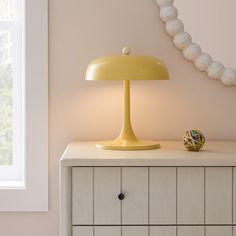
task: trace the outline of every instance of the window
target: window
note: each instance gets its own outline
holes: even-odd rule
[[[23,82],[22,73],[23,61],[22,52],[23,46],[22,42],[23,20],[22,13],[23,7],[22,5],[23,1],[19,0],[0,0],[0,187],[6,188],[17,187],[24,187],[24,163],[23,142],[24,138],[23,131],[24,127],[23,118],[23,112],[24,108],[23,101],[23,88],[22,84]]]
[[[48,208],[48,136],[47,130],[48,120],[48,90],[47,86],[48,68],[48,41],[47,31],[48,27],[47,12],[47,0],[0,0],[0,211],[46,211]]]

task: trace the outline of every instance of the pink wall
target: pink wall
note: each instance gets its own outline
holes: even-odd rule
[[[59,236],[58,195],[58,161],[65,147],[70,141],[79,140],[92,140],[115,137],[121,126],[122,92],[121,83],[97,82],[83,81],[87,64],[94,58],[99,56],[119,53],[124,45],[131,47],[134,53],[152,55],[161,59],[167,64],[170,75],[170,81],[132,82],[132,109],[134,129],[139,136],[161,140],[180,140],[185,129],[194,128],[200,128],[205,134],[207,139],[222,140],[236,140],[236,88],[223,87],[220,83],[207,78],[205,74],[196,71],[192,64],[184,60],[180,51],[175,49],[170,38],[165,34],[163,25],[159,19],[158,11],[153,0],[101,0],[97,1],[85,0],[49,0],[49,41],[50,45],[49,86],[50,126],[49,135],[50,141],[49,145],[50,151],[49,155],[50,177],[50,209],[48,213],[0,213],[0,235],[9,236],[19,235],[24,236]]]
[[[201,45],[202,50],[209,53],[216,60],[224,62],[225,66],[233,67],[236,68],[235,52],[236,46],[235,44],[236,38],[236,32],[234,24],[232,22],[236,21],[235,9],[236,7],[236,0],[229,0],[225,1],[221,0],[188,0],[190,1],[182,0],[174,0],[174,4],[178,9],[179,17],[185,24],[185,30],[192,33],[191,34],[194,40]]]

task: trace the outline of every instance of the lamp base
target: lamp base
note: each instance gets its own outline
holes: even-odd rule
[[[156,149],[160,147],[160,144],[154,141],[145,140],[141,140],[129,141],[121,139],[117,139],[117,140],[106,141],[100,142],[96,144],[96,147],[100,149],[113,150],[127,150],[125,151],[131,150],[129,151],[136,150],[147,150]]]

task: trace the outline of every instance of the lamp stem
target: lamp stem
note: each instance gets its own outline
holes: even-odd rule
[[[137,139],[133,131],[130,119],[130,81],[128,80],[124,80],[123,83],[123,104],[123,124],[122,129],[120,134],[119,139],[122,139],[124,141],[137,141]]]

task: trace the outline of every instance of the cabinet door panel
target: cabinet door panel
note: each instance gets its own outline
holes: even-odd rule
[[[72,224],[93,224],[93,168],[89,167],[76,167],[72,169],[72,200],[73,204],[72,213]]]
[[[177,194],[177,207],[178,211],[177,216],[177,223],[182,224],[204,224],[204,167],[177,167],[177,189],[178,187]]]
[[[206,224],[232,224],[232,167],[206,167],[205,178],[206,185],[205,187],[206,191],[205,196],[206,194],[206,200],[205,204],[206,208],[205,212],[206,216]]]
[[[121,224],[121,204],[117,196],[121,190],[121,168],[117,167],[95,167],[94,170],[94,224]]]
[[[149,195],[150,205],[150,224],[176,224],[176,167],[151,167],[149,171],[149,191],[150,197]]]
[[[73,236],[93,236],[93,226],[76,226],[74,227],[73,228]]]
[[[148,226],[123,226],[122,229],[122,236],[148,236]]]
[[[148,224],[148,168],[144,167],[126,167],[122,169],[122,191],[125,195],[125,199],[122,202],[122,224]]]
[[[206,236],[232,236],[232,226],[207,226],[206,229]]]
[[[176,227],[174,226],[151,226],[150,229],[150,236],[176,236]]]
[[[204,236],[204,227],[202,226],[180,226],[178,227],[177,228],[177,235],[180,236]],[[221,236],[223,236],[222,234]]]
[[[121,236],[121,227],[119,226],[96,226],[95,229],[95,235],[93,236]]]
[[[232,223],[236,224],[236,167],[234,167],[233,170],[233,218],[234,222]],[[236,232],[235,235],[236,236]]]

